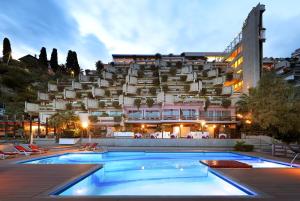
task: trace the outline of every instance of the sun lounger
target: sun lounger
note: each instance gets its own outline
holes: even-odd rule
[[[24,153],[22,154],[29,155],[33,154],[42,153],[40,151],[36,150],[34,150],[28,149],[20,145],[16,145],[14,146],[15,148],[19,153]]]
[[[4,152],[0,150],[0,158],[3,159],[11,157],[14,157],[20,153],[16,152]]]
[[[78,149],[81,151],[87,150],[90,146],[92,144],[89,143],[87,143],[83,145]]]
[[[90,145],[88,149],[89,150],[91,151],[95,151],[97,149],[98,143],[94,143]]]
[[[42,148],[35,144],[29,144],[28,147],[32,150],[34,150],[39,151],[44,153],[48,151],[48,149],[46,149]]]

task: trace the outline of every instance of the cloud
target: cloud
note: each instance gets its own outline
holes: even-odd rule
[[[252,7],[258,4],[257,0],[240,1],[232,0],[140,0],[76,0],[27,0],[1,1],[0,12],[0,37],[10,37],[13,47],[14,55],[19,55],[29,53],[38,55],[42,45],[47,48],[49,58],[53,47],[58,49],[60,63],[64,63],[68,49],[76,50],[81,67],[86,68],[94,68],[94,63],[98,60],[109,62],[113,53],[134,53],[138,54],[149,53],[180,53],[186,51],[222,51],[241,30],[242,25]],[[295,0],[280,1],[262,0],[266,7],[264,24],[267,29],[267,40],[265,46],[265,56],[289,56],[294,49],[300,46],[299,1]]]

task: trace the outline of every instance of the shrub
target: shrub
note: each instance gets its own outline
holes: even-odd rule
[[[66,106],[67,111],[68,110],[72,110],[72,103],[67,103]]]
[[[105,96],[110,97],[111,94],[109,90],[105,90]]]
[[[163,85],[162,88],[163,91],[166,92],[169,90],[168,85]]]
[[[139,95],[141,94],[141,88],[137,88],[136,92],[138,96]]]
[[[119,102],[117,101],[113,101],[112,103],[113,107],[118,108],[120,108]]]
[[[190,85],[184,85],[184,88],[185,92],[189,92],[190,88]]]
[[[75,138],[80,137],[80,132],[72,129],[65,129],[67,130],[63,130],[63,132],[62,132],[60,137],[63,138]]]
[[[121,122],[122,118],[121,116],[114,116],[114,121],[117,122]]]
[[[93,115],[92,115],[88,117],[89,121],[93,123],[95,123],[99,121],[97,116]]]
[[[216,88],[215,91],[217,95],[221,95],[222,93],[222,88],[218,87],[220,88]]]
[[[163,82],[167,82],[168,79],[168,75],[162,75],[161,79],[162,77],[161,81]]]
[[[226,81],[231,81],[233,78],[233,74],[231,73],[227,73],[226,76]]]
[[[182,66],[182,62],[181,61],[177,61],[176,64],[176,68],[181,68]]]
[[[156,86],[158,86],[160,83],[158,78],[156,78],[153,80],[153,84]],[[158,76],[157,75],[157,77],[158,77]]]
[[[154,96],[155,94],[156,96],[156,89],[157,88],[153,87],[149,89],[150,94]]]
[[[155,101],[151,98],[147,98],[146,102],[147,106],[151,108],[153,106],[154,102]]]
[[[207,71],[203,71],[202,74],[203,77],[207,77],[208,75]]]
[[[177,72],[177,71],[176,67],[171,67],[170,71],[168,72],[173,76],[175,76]]]
[[[81,98],[81,92],[76,92],[76,98],[79,99]]]
[[[227,108],[231,106],[231,100],[229,99],[222,99],[222,106],[225,108]]]
[[[134,104],[139,110],[141,103],[141,99],[138,98],[134,100]]]
[[[93,98],[93,96],[92,92],[88,92],[87,97],[89,98]]]
[[[185,75],[180,77],[180,81],[184,82],[185,80],[186,82],[187,76]]]
[[[104,108],[106,104],[105,103],[104,101],[100,101],[99,103],[99,107],[102,108]]]
[[[234,147],[235,152],[236,151],[249,152],[253,151],[254,147],[253,145],[247,144],[246,145],[245,141],[237,141]]]
[[[137,74],[138,78],[143,78],[144,76],[144,71],[142,70],[138,70]]]

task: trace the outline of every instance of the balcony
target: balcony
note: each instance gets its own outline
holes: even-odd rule
[[[137,78],[130,75],[127,75],[126,78],[126,82],[130,85],[136,85],[137,83]]]
[[[137,87],[127,84],[124,84],[122,90],[123,88],[123,92],[126,94],[130,94],[135,95],[137,92]]]
[[[64,89],[64,99],[75,99],[76,97],[76,92],[72,90],[70,90]]]
[[[39,112],[39,105],[38,104],[25,102],[25,112]]]
[[[232,86],[224,86],[222,89],[222,95],[231,95],[233,91],[232,88]]]
[[[213,84],[214,86],[219,85],[223,85],[223,83],[224,83],[226,78],[223,76],[221,77],[217,77],[213,79]]]
[[[89,82],[90,80],[90,76],[86,75],[79,74],[79,81],[82,82]]]
[[[111,73],[104,71],[103,70],[102,75],[103,79],[106,79],[111,80],[112,78],[112,73]]]
[[[98,100],[93,99],[85,98],[84,102],[86,109],[98,109],[99,105]]]
[[[48,83],[48,92],[54,92],[58,91],[57,85],[55,84]]]
[[[104,97],[105,95],[105,90],[101,88],[97,88],[93,86],[92,89],[92,93],[93,97]]]
[[[38,100],[41,101],[48,101],[49,99],[49,95],[46,93],[44,93],[38,92],[37,97],[38,95]]]
[[[197,73],[195,72],[191,73],[190,73],[187,75],[186,82],[194,82],[197,78]]]
[[[160,103],[164,103],[171,104],[175,102],[175,96],[171,94],[166,94],[163,92],[161,92],[157,94],[157,102]]]
[[[193,72],[193,67],[191,66],[186,66],[182,68],[181,73],[184,74],[188,74]]]
[[[123,96],[125,95],[120,95],[119,98],[119,104],[125,106],[133,106],[134,102],[134,98]]]
[[[76,90],[77,89],[81,90],[82,88],[82,84],[78,82],[74,81],[72,81],[72,89]]]
[[[99,87],[109,87],[109,82],[107,80],[98,78],[97,83]]]
[[[202,85],[202,81],[198,81],[198,82],[191,83],[190,86],[190,92],[200,92],[201,91],[203,86]]]
[[[53,102],[53,108],[56,110],[65,110],[66,108],[66,104],[69,102],[62,100],[58,100],[54,99]]]
[[[210,77],[217,77],[218,75],[218,70],[216,69],[212,70],[209,70],[207,74],[209,78]]]

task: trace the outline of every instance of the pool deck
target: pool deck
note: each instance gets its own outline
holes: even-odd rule
[[[35,156],[4,160],[0,161],[0,201],[14,201],[25,200],[41,201],[58,200],[69,201],[73,200],[77,201],[102,200],[118,201],[123,200],[133,201],[142,200],[146,201],[175,200],[182,201],[187,200],[192,201],[196,200],[237,201],[253,200],[262,201],[300,201],[300,168],[291,169],[287,168],[258,169],[217,169],[216,171],[259,194],[257,197],[138,197],[134,198],[130,197],[115,197],[105,198],[93,197],[61,198],[49,196],[49,193],[77,178],[86,174],[102,166],[96,165],[77,165],[73,164],[63,165],[43,165],[15,164],[18,161],[42,156],[40,154]],[[258,156],[281,161],[288,162],[291,160],[271,156],[259,153],[245,153],[249,155]],[[67,151],[50,152],[44,155],[58,154]],[[72,152],[77,150],[70,149],[66,152]]]

